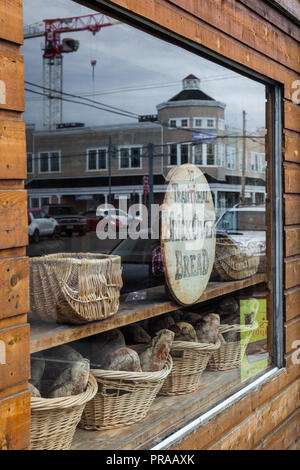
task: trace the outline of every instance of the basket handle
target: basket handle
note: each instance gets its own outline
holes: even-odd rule
[[[230,331],[249,332],[250,332],[258,328],[258,323],[256,322],[254,322],[250,325],[239,325],[237,324],[233,325],[229,325],[223,324],[225,325],[220,325],[220,333],[222,333],[222,334]]]
[[[73,301],[76,302],[84,304],[87,304],[93,302],[102,302],[100,301],[109,299],[109,297],[104,296],[100,297],[96,297],[98,298],[92,300],[90,299],[85,299],[85,300],[78,298],[73,297],[73,296],[70,291],[71,291],[71,288],[64,282],[62,286],[62,290],[66,297],[67,297]]]

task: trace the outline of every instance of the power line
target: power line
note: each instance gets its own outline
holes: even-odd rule
[[[109,105],[108,105],[104,103],[89,99],[89,98],[82,97],[78,95],[72,94],[66,92],[62,92],[45,87],[42,86],[28,81],[25,81],[26,84],[32,86],[55,93],[80,99],[97,105],[104,106],[112,110],[119,111],[132,117],[137,118],[138,118],[138,114]],[[44,96],[46,94],[42,93],[43,97]],[[48,99],[51,99],[50,95]],[[55,97],[59,99],[61,97]],[[26,91],[30,91],[32,90],[28,90]]]
[[[113,89],[109,89],[104,91],[98,92],[100,91],[95,91],[95,96],[110,94],[120,93],[124,92],[141,91],[151,89],[180,86],[180,81],[173,81],[175,82],[170,82],[154,84],[143,85],[139,85],[131,87],[124,87]],[[200,82],[207,82],[220,80],[240,78],[240,76],[236,76],[231,74],[232,75],[220,75],[210,78],[202,78]],[[78,93],[79,95],[84,96],[89,96],[92,94],[88,92],[84,93]]]
[[[93,100],[87,98],[83,98],[78,95],[68,93],[64,92],[58,92],[55,90],[38,85],[31,82],[25,81],[29,85],[37,87],[41,89],[55,92],[68,96],[76,98],[87,101],[85,102],[77,101],[68,99],[61,96],[56,97],[57,99],[68,102],[87,106],[115,114],[134,119],[138,119],[140,116],[137,114],[109,105]],[[191,132],[191,129],[177,126],[172,128],[169,127],[169,123],[161,121],[154,121],[153,123],[156,125],[162,126],[168,129],[185,131],[186,132]],[[45,93],[38,92],[27,88],[25,88],[25,91],[45,97]],[[237,136],[214,136],[214,138],[228,138],[235,137]],[[211,134],[205,130],[201,130],[202,133],[208,135],[208,137],[212,138]],[[264,138],[264,136],[253,136],[256,138]],[[51,99],[50,94],[47,98]],[[243,136],[239,136],[239,138],[243,138]],[[106,108],[101,107],[106,105]],[[93,105],[97,104],[98,106]]]
[[[87,106],[120,115],[126,117],[135,119],[139,119],[139,115],[130,111],[124,110],[120,108],[109,105],[74,94],[71,94],[66,92],[62,92],[55,90],[27,81],[25,81],[26,84],[37,87],[41,89],[68,96],[77,98],[85,101],[92,104],[90,105],[86,104],[88,103],[71,100],[66,99],[61,96],[55,97],[60,100],[77,104],[81,104]],[[165,122],[161,121],[154,121],[154,124],[160,125],[170,130],[169,124]],[[36,91],[25,88],[25,92],[26,91],[45,97],[45,93],[40,93]],[[186,128],[176,126],[171,129],[181,130],[187,132],[191,132],[191,130]],[[208,136],[210,134],[204,130],[200,130],[203,134],[207,133]],[[50,99],[52,98],[49,94],[48,97]],[[93,104],[99,105],[94,107]],[[262,138],[259,135],[258,138]],[[217,136],[220,138],[222,136]],[[105,106],[106,108],[101,107]]]
[[[65,98],[62,96],[56,98],[63,101],[84,105],[93,108],[98,109],[116,114],[130,118],[138,119],[140,115],[134,115],[134,116],[118,112],[119,111],[115,111],[112,109],[108,109],[93,105],[88,103],[72,100]],[[165,127],[169,130],[169,124],[165,122],[160,121],[160,122],[155,121],[153,125],[157,125]],[[25,88],[25,91],[45,97],[44,93],[39,92]],[[185,131],[190,132],[190,129],[188,129],[180,127],[176,127],[171,129],[181,130]],[[73,95],[66,93],[62,92],[63,95],[75,96],[77,95]],[[39,85],[33,85],[43,89],[45,88]],[[87,101],[92,102],[99,103],[93,100],[87,100],[86,98]],[[48,98],[51,99],[51,95],[48,95]],[[31,84],[30,82],[26,82],[27,84]],[[47,90],[51,90],[48,87]],[[84,99],[82,98],[78,97],[80,98],[78,99]],[[107,106],[109,105],[104,105]]]
[[[25,81],[29,85],[37,87],[44,90],[50,91],[64,95],[78,98],[86,101],[90,103],[94,103],[98,105],[103,105],[110,109],[100,107],[96,107],[83,102],[73,101],[75,100],[69,100],[60,96],[56,97],[56,98],[64,101],[69,102],[86,105],[87,106],[121,115],[127,117],[137,119],[139,118],[139,115],[108,105],[92,100],[85,98],[80,97],[80,96],[64,92],[58,92],[55,90],[38,85],[31,82]],[[36,91],[25,88],[25,91],[40,95],[45,97],[45,93],[41,93]],[[155,125],[161,125],[169,129],[169,124],[165,122],[161,121],[159,122],[154,122]],[[174,129],[190,132],[190,129],[188,129],[176,126]],[[48,95],[48,98],[51,99],[51,95]],[[116,111],[115,110],[121,111],[122,113]]]
[[[61,96],[60,97],[56,97],[56,99],[57,99],[68,102],[82,105],[97,109],[108,112],[112,113],[133,119],[134,118],[136,117],[123,113],[110,109],[108,109],[97,106],[87,103],[68,99]],[[36,91],[25,88],[25,91],[35,94],[45,96],[44,94]]]

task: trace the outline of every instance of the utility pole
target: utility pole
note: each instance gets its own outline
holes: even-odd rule
[[[154,185],[153,166],[155,157],[156,158],[160,158],[170,156],[170,154],[168,153],[155,153],[155,145],[151,143],[149,143],[147,148],[148,148],[147,156],[148,160],[149,170],[148,174],[149,174],[148,178],[149,190],[149,209],[148,213],[149,217],[149,227],[151,227],[152,221],[152,209],[154,202],[154,189],[153,191]]]
[[[111,136],[109,136],[108,149],[108,178],[109,194],[108,201],[110,205],[112,204],[111,186],[111,171],[112,157],[113,151],[112,140]]]
[[[148,157],[149,177],[149,222],[151,225],[152,217],[152,208],[154,201],[153,180],[153,168],[154,150],[154,146],[151,142],[149,145],[148,143]]]
[[[150,143],[148,146],[149,158],[149,199],[150,209],[151,211],[151,206],[154,202],[153,183],[153,169],[154,149],[154,145]]]
[[[243,138],[243,142],[242,163],[242,167],[241,188],[241,203],[245,203],[245,196],[246,176],[246,143],[247,145],[246,138],[246,112],[247,111],[243,110],[243,130],[242,134]]]

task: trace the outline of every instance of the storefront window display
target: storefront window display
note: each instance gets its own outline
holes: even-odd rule
[[[46,6],[40,2],[26,0],[24,4],[25,38],[23,50],[25,61],[27,148],[30,172],[26,183],[29,204],[30,268],[32,374],[33,412],[45,400],[83,394],[94,387],[87,398],[67,446],[77,449],[92,448],[121,448],[125,441],[128,448],[148,448],[164,439],[169,432],[171,407],[177,406],[171,426],[175,430],[202,413],[230,396],[274,366],[274,316],[272,283],[277,266],[270,246],[274,237],[272,151],[272,118],[274,107],[270,86],[208,59],[71,1]],[[95,27],[93,37],[88,27],[79,30],[74,19],[79,17]],[[37,423],[32,432],[36,449],[42,446]],[[34,23],[59,18],[56,22],[49,21],[33,30]],[[41,53],[39,31],[46,43]],[[125,413],[115,416],[113,410],[123,408]]]

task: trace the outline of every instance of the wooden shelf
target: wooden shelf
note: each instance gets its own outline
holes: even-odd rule
[[[176,310],[181,307],[167,297],[164,286],[159,286],[147,290],[147,295],[146,299],[138,302],[126,302],[127,295],[122,296],[120,302],[120,308],[117,314],[107,319],[82,325],[71,325],[52,323],[31,323],[31,353],[40,351],[77,340],[89,336],[113,329]],[[229,282],[217,282],[209,283],[204,293],[199,301],[199,303],[248,287],[264,282],[266,282],[266,274],[257,274],[244,280]]]
[[[129,426],[125,426],[114,430],[96,431],[88,431],[81,429],[77,429],[74,438],[71,449],[74,450],[129,450],[148,449],[159,443],[162,439],[181,428],[189,422],[197,417],[233,392],[241,386],[240,375],[240,369],[235,369],[230,371],[214,372],[207,371],[203,373],[201,380],[202,386],[198,391],[188,394],[169,397],[157,397],[152,405],[146,418],[139,422]]]

